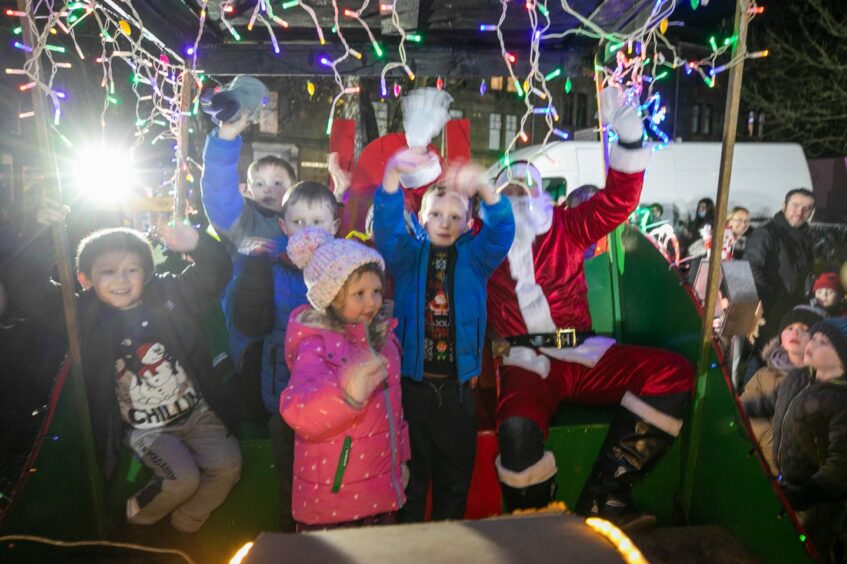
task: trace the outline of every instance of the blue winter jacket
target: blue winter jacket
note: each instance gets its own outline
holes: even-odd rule
[[[249,237],[259,237],[276,241],[276,249],[285,250],[288,238],[282,233],[277,221],[277,215],[261,208],[240,194],[238,187],[239,181],[237,168],[242,142],[240,137],[231,141],[221,140],[214,131],[207,136],[204,152],[204,170],[201,181],[202,201],[208,218],[222,238],[229,243],[234,269],[234,273],[222,297],[222,305],[229,334],[230,355],[239,367],[245,349],[259,338],[248,337],[237,330],[233,325],[232,298],[235,277],[243,273],[242,258],[236,251],[242,240]],[[306,303],[306,288],[301,270],[275,264],[273,268],[274,294],[274,324],[271,333],[263,337],[261,385],[263,403],[268,413],[279,413],[279,394],[287,384],[290,376],[284,357],[285,331],[290,313],[297,307]]]
[[[486,289],[488,278],[507,255],[514,237],[515,226],[511,208],[507,198],[503,197],[494,205],[481,204],[479,213],[484,225],[477,235],[467,232],[455,242],[455,265],[445,284],[453,317],[457,375],[462,384],[480,373],[483,346],[486,329]],[[399,320],[395,331],[401,342],[403,352],[401,370],[402,376],[420,381],[423,377],[423,362],[426,280],[428,270],[430,242],[428,234],[415,217],[411,216],[411,231],[407,228],[404,216],[404,198],[400,191],[390,195],[380,187],[374,196],[374,238],[377,248],[384,258],[389,271],[395,278],[395,304],[394,315]]]

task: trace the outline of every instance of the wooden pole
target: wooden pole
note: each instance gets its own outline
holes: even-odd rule
[[[192,73],[187,70],[182,73],[180,96],[180,104],[178,121],[177,144],[177,166],[175,184],[173,212],[175,224],[183,223],[186,218],[187,201],[186,192],[188,165],[188,146],[189,142],[188,119],[192,98],[194,79]]]
[[[79,407],[79,426],[83,463],[88,465],[89,484],[94,512],[94,524],[100,534],[105,534],[106,524],[104,492],[94,444],[82,369],[81,345],[75,294],[75,278],[69,254],[69,243],[64,222],[56,222],[51,225],[56,261],[61,290],[68,343],[68,358],[70,362],[70,370],[66,384],[73,393],[73,400]],[[39,156],[46,172],[46,190],[49,197],[61,203],[62,195],[59,172],[49,133],[43,94],[39,86],[31,90]],[[22,36],[26,44],[35,48],[36,42],[31,25],[35,14],[29,14],[22,21]],[[29,69],[41,81],[39,50],[27,54]],[[17,0],[18,11],[28,12],[27,0]]]
[[[744,60],[743,58],[729,70],[728,89],[725,112],[722,146],[715,210],[715,215],[708,275],[707,289],[701,327],[701,335],[693,411],[689,433],[689,441],[685,470],[683,477],[683,506],[686,516],[690,510],[703,416],[706,381],[709,371],[714,340],[713,321],[720,276],[722,239],[724,231],[740,102]],[[737,40],[732,50],[732,58],[746,53],[747,17],[745,12],[749,3],[745,0],[737,0],[734,29]]]
[[[74,294],[75,280],[69,254],[69,244],[64,223],[58,222],[51,225],[59,278],[64,306],[64,312],[72,371],[81,374],[81,351],[77,319],[76,303]],[[36,127],[38,153],[45,172],[47,196],[61,203],[62,197],[58,168],[50,139],[42,90],[38,87],[30,88]],[[27,17],[22,22],[22,36],[26,45],[35,46],[35,40]],[[33,74],[41,79],[39,61],[29,52],[26,56],[31,65]],[[18,10],[26,12],[26,0],[17,0]]]

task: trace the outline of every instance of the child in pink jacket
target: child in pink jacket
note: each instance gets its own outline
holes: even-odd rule
[[[295,452],[292,509],[299,530],[345,526],[392,523],[397,511],[405,502],[405,463],[410,457],[408,430],[402,415],[400,384],[400,353],[393,331],[396,320],[385,321],[378,317],[382,301],[384,262],[377,252],[353,241],[335,239],[323,230],[306,228],[289,239],[288,254],[292,261],[303,270],[309,303],[294,310],[289,319],[285,349],[286,361],[291,371],[291,378],[280,399],[280,414],[295,431]]]

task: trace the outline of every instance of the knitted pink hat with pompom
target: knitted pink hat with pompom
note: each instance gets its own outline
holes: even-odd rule
[[[287,248],[288,256],[295,265],[303,270],[308,300],[317,310],[324,311],[330,305],[353,272],[364,264],[375,263],[384,271],[385,265],[383,259],[378,252],[352,240],[337,239],[321,228],[305,228],[294,234],[289,240]]]

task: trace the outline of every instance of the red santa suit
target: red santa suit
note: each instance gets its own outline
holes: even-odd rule
[[[583,263],[585,250],[627,219],[638,203],[649,153],[648,149],[624,149],[614,145],[610,157],[610,167],[605,188],[577,208],[554,207],[551,202],[545,209],[535,209],[534,232],[518,234],[507,258],[490,278],[488,286],[488,321],[495,331],[504,338],[537,333],[551,334],[565,327],[587,332],[592,328]],[[674,353],[642,347],[616,344],[608,337],[590,337],[580,346],[569,348],[512,346],[500,369],[501,389],[497,412],[498,429],[508,418],[519,417],[531,420],[546,437],[550,420],[562,401],[592,405],[621,405],[672,436],[678,435],[681,421],[641,401],[642,397],[689,392],[693,386],[693,367],[686,359]],[[556,464],[551,452],[529,467],[508,468],[497,462],[501,482],[516,489],[540,483],[556,475]],[[519,230],[520,200],[530,201],[525,198],[512,198]]]

